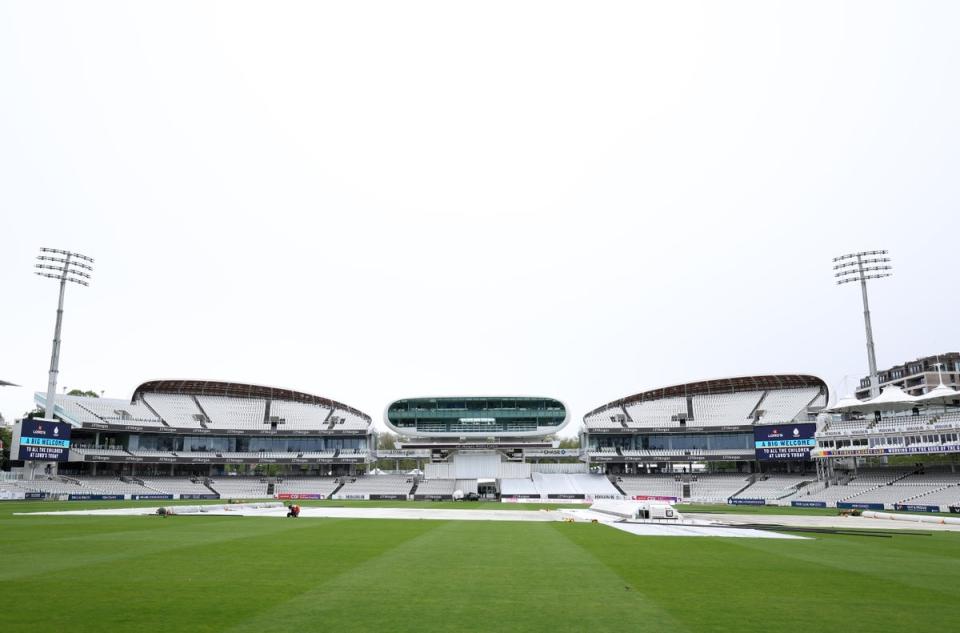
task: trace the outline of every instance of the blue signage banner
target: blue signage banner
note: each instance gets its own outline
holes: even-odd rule
[[[71,426],[66,423],[49,420],[37,419],[24,419],[21,424],[18,459],[26,461],[68,461],[71,433]]]
[[[124,495],[118,494],[68,494],[68,500],[73,501],[105,500],[124,500]]]
[[[26,492],[24,495],[24,499],[43,499],[46,497],[46,493],[42,492]]]
[[[837,502],[837,508],[842,509],[859,509],[881,511],[885,509],[883,503],[867,503],[845,502]]]
[[[895,504],[895,510],[911,512],[922,512],[935,513],[940,512],[940,506],[911,504]]]
[[[747,505],[762,506],[766,505],[766,499],[740,498],[731,498],[728,500],[728,504],[735,505]]]
[[[816,423],[794,423],[790,424],[760,426],[754,427],[755,453],[757,460],[766,461],[795,460],[809,460],[811,450],[816,447],[815,435],[816,431]]]
[[[181,494],[178,498],[185,500],[198,500],[221,499],[219,494],[210,493],[208,494]]]
[[[137,500],[171,500],[175,497],[171,494],[141,494],[139,495],[132,495],[130,499]]]
[[[822,501],[815,501],[795,500],[791,502],[791,506],[796,507],[807,507],[822,508],[826,508],[827,506],[826,502]]]

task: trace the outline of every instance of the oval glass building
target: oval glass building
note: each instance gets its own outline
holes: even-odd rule
[[[523,396],[470,396],[466,397],[428,397],[400,399],[393,402],[386,409],[385,422],[392,431],[407,437],[458,438],[498,438],[541,437],[559,432],[567,423],[569,418],[566,406],[560,401],[552,398]]]

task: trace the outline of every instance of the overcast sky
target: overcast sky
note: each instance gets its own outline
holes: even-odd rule
[[[648,388],[712,377],[802,371],[822,376],[834,390],[850,391],[867,368],[859,291],[832,284],[831,257],[852,250],[889,248],[896,274],[870,287],[879,366],[960,348],[957,336],[960,173],[960,2],[584,2],[382,3],[0,2],[0,378],[24,386],[0,389],[0,411],[9,421],[32,407],[32,392],[45,390],[57,294],[56,282],[31,274],[39,246],[71,249],[97,258],[91,287],[68,287],[59,385],[128,399],[139,382],[159,378],[227,379],[300,389],[349,403],[379,419],[390,399],[423,395],[530,394],[567,401],[577,424],[588,409]]]

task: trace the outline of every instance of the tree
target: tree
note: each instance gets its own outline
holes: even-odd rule
[[[10,455],[12,435],[12,429],[3,425],[0,429],[0,444],[2,444],[3,448],[0,452],[0,470],[8,471],[10,468]]]
[[[394,450],[396,447],[396,435],[389,432],[382,432],[378,434],[377,448],[383,450]]]
[[[22,419],[44,418],[45,414],[44,409],[38,407],[33,410],[23,413]]]
[[[77,396],[98,398],[100,397],[98,393],[91,390],[72,389],[65,395],[73,396]]]
[[[566,439],[561,439],[559,443],[559,448],[570,449],[575,449],[580,447],[580,440],[578,436],[574,436]]]

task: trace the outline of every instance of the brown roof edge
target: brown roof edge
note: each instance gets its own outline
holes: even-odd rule
[[[156,380],[143,383],[137,387],[131,399],[131,403],[141,400],[144,393],[159,393],[198,396],[198,395],[274,399],[326,406],[331,408],[346,410],[360,416],[371,424],[373,418],[359,410],[334,400],[315,395],[288,389],[241,383],[205,380]]]

